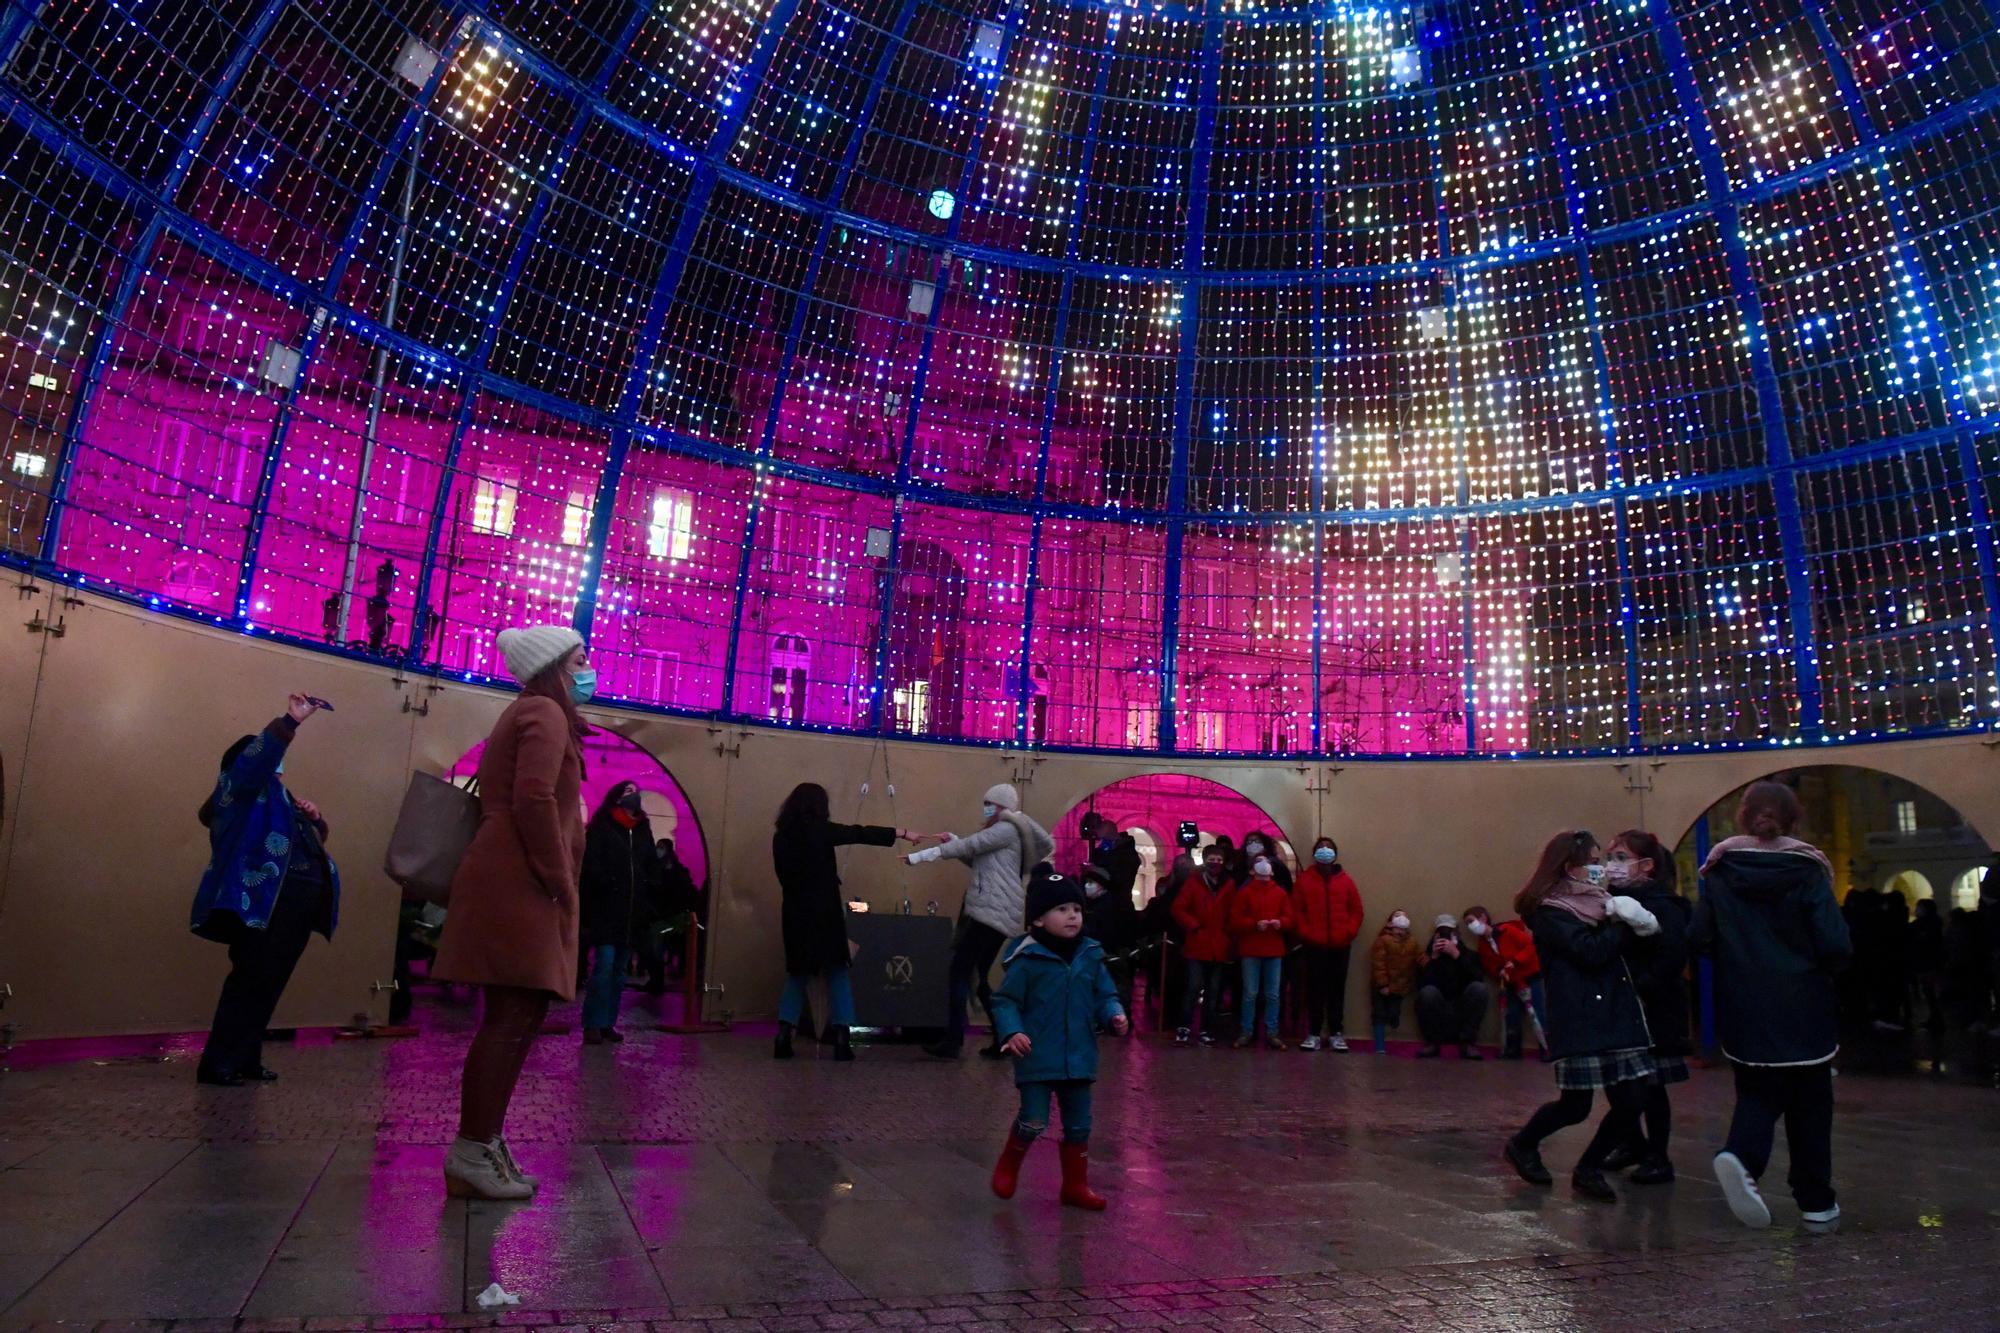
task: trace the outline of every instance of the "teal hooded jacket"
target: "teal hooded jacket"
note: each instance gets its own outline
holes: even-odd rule
[[[1095,1081],[1098,1068],[1096,1030],[1124,1013],[1114,983],[1106,967],[1104,950],[1096,940],[1083,936],[1073,957],[1067,962],[1029,935],[1010,941],[1004,952],[1005,978],[989,1004],[997,1040],[1004,1043],[1020,1032],[1030,1037],[1031,1051],[1016,1062],[1015,1083]]]

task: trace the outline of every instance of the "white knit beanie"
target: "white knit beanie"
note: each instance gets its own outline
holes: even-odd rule
[[[524,628],[507,629],[497,635],[496,644],[508,671],[520,684],[526,685],[547,668],[563,659],[584,642],[581,635],[569,626],[543,625]]]
[[[1010,784],[1002,783],[989,788],[984,794],[983,801],[1005,811],[1018,811],[1020,807],[1020,797],[1015,787]]]

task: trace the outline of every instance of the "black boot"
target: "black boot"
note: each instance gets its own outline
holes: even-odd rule
[[[1545,1186],[1551,1184],[1552,1176],[1543,1163],[1537,1147],[1528,1147],[1510,1137],[1503,1146],[1503,1156],[1525,1182]]]
[[[794,1057],[793,1041],[794,1025],[790,1023],[781,1021],[774,1044],[774,1059],[787,1060]]]
[[[835,1050],[834,1059],[838,1062],[850,1062],[855,1060],[856,1056],[851,1043],[850,1028],[845,1025],[838,1025],[831,1028]]]
[[[1614,1148],[1603,1161],[1601,1169],[1605,1172],[1619,1172],[1639,1164],[1645,1160],[1646,1155],[1642,1147],[1628,1143]]]

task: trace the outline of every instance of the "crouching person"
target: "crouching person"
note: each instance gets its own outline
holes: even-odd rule
[[[1028,934],[1011,941],[1004,952],[1005,978],[990,1004],[996,1036],[1006,1054],[1014,1059],[1022,1108],[991,1179],[994,1194],[1011,1199],[1028,1149],[1048,1125],[1052,1101],[1059,1107],[1062,1121],[1062,1204],[1093,1210],[1103,1210],[1107,1201],[1089,1186],[1087,1148],[1091,1124],[1092,1085],[1097,1075],[1096,1029],[1103,1024],[1122,1037],[1130,1028],[1100,945],[1083,934],[1085,896],[1080,888],[1044,864],[1035,867],[1027,892]]]

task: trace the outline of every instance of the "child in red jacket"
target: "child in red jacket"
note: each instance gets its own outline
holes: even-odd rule
[[[1227,919],[1243,974],[1239,993],[1240,1029],[1235,1048],[1248,1047],[1254,1039],[1258,996],[1263,997],[1266,1046],[1273,1051],[1287,1049],[1278,1035],[1280,985],[1287,935],[1295,921],[1290,895],[1274,880],[1274,864],[1268,851],[1261,851],[1251,863],[1251,881],[1237,889],[1229,899]]]
[[[1524,1014],[1531,1012],[1543,1063],[1553,1059],[1547,1050],[1541,966],[1530,930],[1523,921],[1512,920],[1496,924],[1483,906],[1468,907],[1463,919],[1484,970],[1499,997],[1504,1035],[1501,1059],[1522,1059]]]
[[[1363,922],[1363,908],[1357,886],[1339,862],[1337,846],[1331,837],[1321,837],[1315,844],[1312,863],[1297,877],[1291,894],[1303,973],[1307,1031],[1300,1049],[1307,1051],[1319,1050],[1322,1030],[1328,1032],[1327,1049],[1343,1053],[1349,1049],[1344,1035],[1345,997],[1351,948]]]
[[[1186,881],[1174,898],[1171,913],[1183,936],[1182,952],[1186,963],[1187,979],[1176,1036],[1178,1045],[1190,1042],[1190,1025],[1198,998],[1201,1013],[1200,1038],[1203,1044],[1214,1044],[1223,970],[1233,958],[1226,913],[1234,888],[1225,871],[1226,851],[1213,844],[1204,850],[1201,872]]]

